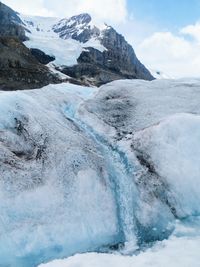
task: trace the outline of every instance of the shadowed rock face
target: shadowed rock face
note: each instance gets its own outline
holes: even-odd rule
[[[73,66],[67,67],[67,66],[62,69],[62,72],[76,79],[86,82],[95,86],[100,86],[103,84],[110,82],[114,80],[122,79],[126,76],[123,76],[122,74],[115,70],[108,67],[104,64],[104,54],[97,50],[93,48],[88,48],[88,52],[83,51],[78,59],[78,64]],[[126,78],[130,78],[127,74]]]
[[[128,78],[139,79],[149,80],[153,80],[154,78],[153,77],[143,64],[139,61],[131,45],[129,45],[123,36],[119,34],[111,27],[106,27],[108,28],[103,31],[103,36],[101,41],[104,46],[105,46],[107,50],[103,52],[103,64],[110,69],[115,71]]]
[[[13,10],[2,3],[0,1],[0,36],[6,36],[17,37],[22,41],[28,40],[27,39],[27,37],[25,35],[25,30],[24,28],[21,20],[17,14],[17,12],[13,11]]]
[[[18,15],[18,13],[14,11],[10,8],[0,2],[0,90],[16,90],[38,88],[42,87],[50,83],[56,83],[60,81],[59,78],[50,72],[47,67],[43,66],[40,62],[46,64],[53,59],[44,54],[40,56],[40,61],[35,58],[31,53],[29,49],[25,47],[22,42],[28,39],[25,34],[25,29],[22,21]]]
[[[40,63],[45,65],[55,60],[55,58],[56,57],[52,56],[46,54],[42,51],[38,49],[32,48],[30,50],[32,55],[37,59]]]
[[[0,37],[0,90],[9,90],[38,88],[46,85],[50,83],[59,83],[59,78],[53,74],[49,72],[48,67],[44,66],[37,61],[33,55],[32,57],[30,50],[23,45],[18,39],[10,37]]]

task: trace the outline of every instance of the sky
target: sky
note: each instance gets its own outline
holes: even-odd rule
[[[84,12],[89,12],[96,21],[106,22],[116,28],[131,44],[135,50],[136,54],[142,63],[152,70],[161,71],[170,76],[175,78],[184,77],[196,77],[200,76],[200,0],[61,0],[57,1],[53,0],[36,0],[32,1],[22,0],[3,0],[1,1],[19,12],[32,15],[46,16],[67,17]]]

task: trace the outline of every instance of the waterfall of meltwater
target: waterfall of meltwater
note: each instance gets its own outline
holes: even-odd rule
[[[120,150],[117,146],[114,146],[108,142],[105,138],[96,132],[91,127],[87,125],[78,118],[75,114],[74,110],[71,106],[67,106],[65,110],[65,114],[68,119],[72,120],[74,124],[80,128],[88,137],[94,141],[99,149],[100,153],[104,156],[107,166],[106,166],[109,173],[110,179],[112,184],[114,185],[116,204],[118,208],[118,214],[120,229],[123,235],[124,246],[121,252],[125,254],[128,254],[134,251],[137,247],[137,241],[135,227],[134,210],[136,203],[137,195],[137,191],[136,187],[134,183],[134,165],[129,160],[124,152]]]

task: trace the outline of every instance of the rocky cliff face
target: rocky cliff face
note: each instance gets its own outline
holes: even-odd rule
[[[39,88],[44,86],[50,83],[56,83],[60,81],[58,77],[49,71],[47,67],[41,64],[36,55],[35,55],[37,51],[32,51],[25,46],[22,42],[28,39],[26,35],[26,29],[24,24],[20,18],[18,13],[14,11],[10,8],[0,2],[0,90],[7,90],[26,89]],[[43,61],[47,60],[48,56],[44,54],[42,54]]]
[[[0,90],[9,90],[38,88],[46,85],[50,83],[59,83],[59,78],[53,74],[49,72],[48,68],[37,61],[35,57],[31,54],[30,50],[21,43],[18,39],[10,37],[0,37]]]
[[[119,79],[136,79],[153,80],[154,78],[151,74],[137,58],[133,49],[127,42],[122,35],[118,34],[112,27],[107,26],[102,31],[92,24],[91,18],[89,14],[80,14],[82,15],[75,16],[67,20],[62,20],[56,25],[54,25],[53,30],[62,38],[66,39],[71,38],[79,41],[85,43],[92,39],[98,39],[105,48],[104,52],[88,47],[86,51],[83,51],[78,59],[78,64],[72,67],[63,67],[63,73],[79,79],[85,80],[85,79],[98,86],[111,81]]]
[[[105,66],[112,69],[128,78],[132,78],[148,80],[152,80],[153,78],[151,74],[150,73],[138,59],[131,45],[129,45],[122,35],[118,34],[112,27],[107,27],[103,32],[101,41],[104,46],[108,49],[104,52],[104,62]]]
[[[18,37],[21,41],[25,41],[27,38],[25,35],[25,30],[23,26],[23,24],[17,13],[7,6],[0,2],[0,36],[5,36]]]

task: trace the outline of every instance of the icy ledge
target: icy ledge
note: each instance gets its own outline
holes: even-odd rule
[[[199,252],[200,242],[199,227],[196,233],[197,228],[192,229],[188,226],[183,225],[179,225],[180,229],[172,236],[167,240],[161,242],[157,242],[154,246],[139,254],[134,256],[127,256],[125,257],[118,254],[106,254],[92,253],[82,254],[76,255],[65,260],[56,260],[47,264],[43,264],[38,267],[102,267],[106,266],[111,267],[162,267],[184,267],[191,267],[189,266],[197,267],[199,266],[200,256]],[[178,237],[179,234],[183,235],[180,237]]]

